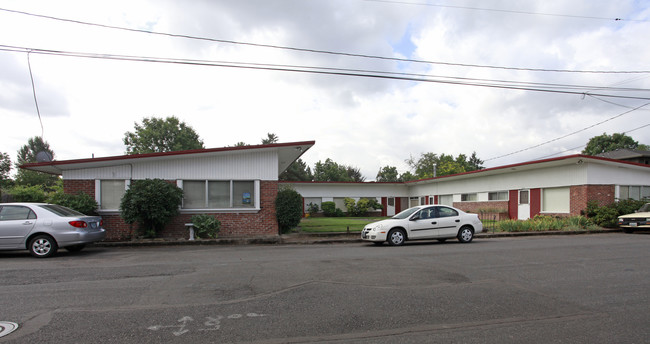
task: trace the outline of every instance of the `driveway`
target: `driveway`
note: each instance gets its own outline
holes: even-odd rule
[[[239,342],[262,343],[420,343],[443,342],[485,343],[642,343],[649,339],[650,307],[650,234],[611,234],[477,239],[472,244],[421,242],[399,247],[378,246],[362,243],[299,245],[224,246],[96,247],[74,254],[63,252],[51,259],[35,259],[22,252],[0,252],[0,321],[17,323],[20,328],[0,339],[0,343],[49,342],[104,343],[224,343]]]

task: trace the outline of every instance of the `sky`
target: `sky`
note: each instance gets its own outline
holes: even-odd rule
[[[625,133],[641,143],[650,144],[650,25],[650,1],[616,0],[531,0],[527,1],[483,0],[195,0],[189,1],[147,0],[74,1],[0,0],[0,150],[15,161],[18,150],[32,137],[43,135],[59,160],[125,155],[124,135],[144,118],[176,116],[197,132],[207,148],[228,147],[240,142],[257,145],[272,132],[283,142],[317,141],[301,158],[310,166],[327,159],[358,168],[369,182],[383,166],[395,166],[400,173],[410,170],[405,160],[430,152],[438,154],[477,154],[487,168],[579,153],[590,138],[601,134]]]

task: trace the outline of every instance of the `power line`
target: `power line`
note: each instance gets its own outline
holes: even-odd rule
[[[103,28],[156,35],[178,38],[230,44],[295,51],[322,54],[374,59],[393,61],[462,67],[494,69],[539,72],[574,73],[605,74],[645,74],[650,73],[650,70],[626,71],[583,70],[555,69],[512,67],[489,65],[469,64],[421,60],[391,57],[343,52],[293,47],[228,40],[162,32],[109,25],[44,15],[15,10],[0,8],[0,11],[46,19]]]
[[[627,111],[609,118],[605,120],[573,132],[560,137],[555,138],[527,148],[522,149],[506,154],[488,159],[484,160],[487,161],[485,162],[498,159],[519,153],[545,145],[576,134],[587,130],[604,123],[620,117],[627,114],[637,110],[650,104],[650,102]]]
[[[37,99],[36,90],[33,76],[30,59],[30,51],[27,51],[27,59],[29,72],[30,76],[31,84],[33,92],[33,96],[40,124],[42,132],[41,137],[44,141],[44,129],[42,120],[41,116]]]
[[[340,76],[373,78],[458,85],[469,86],[487,87],[492,88],[565,94],[570,94],[583,96],[587,94],[601,97],[645,100],[650,101],[650,97],[632,96],[587,92],[595,87],[571,85],[547,84],[552,86],[542,86],[541,84],[479,79],[418,75],[410,75],[403,73],[399,73],[365,70],[351,70],[323,67],[288,65],[280,65],[238,62],[231,62],[152,57],[88,53],[40,49],[14,46],[0,45],[0,51],[27,52],[38,54],[72,57],[115,60],[189,65],[274,71],[307,73]],[[619,89],[609,87],[601,90],[614,91],[650,91],[646,89],[629,89],[623,88]]]
[[[481,11],[499,12],[504,13],[516,14],[535,15],[548,16],[572,18],[601,20],[614,21],[646,22],[649,20],[643,20],[625,19],[618,17],[602,17],[578,15],[559,14],[553,13],[548,13],[525,11],[508,10],[504,9],[484,8],[450,5],[431,4],[427,3],[390,0],[363,0],[369,2],[373,2],[397,4],[410,5],[434,7],[447,8]]]

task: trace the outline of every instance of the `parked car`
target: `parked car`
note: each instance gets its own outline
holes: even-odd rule
[[[387,241],[389,245],[396,246],[404,244],[406,240],[436,239],[442,242],[451,238],[457,238],[462,244],[471,242],[475,234],[482,232],[483,226],[477,214],[470,214],[456,208],[440,205],[425,205],[413,207],[403,211],[389,219],[371,223],[365,226],[361,234],[362,240],[381,244]]]
[[[647,203],[634,213],[625,215],[618,217],[618,225],[622,228],[625,233],[630,233],[637,229],[641,229],[646,230],[650,229],[650,203]]]
[[[28,249],[32,256],[42,258],[49,257],[55,254],[60,247],[72,252],[82,250],[87,244],[98,241],[103,240],[106,234],[101,217],[97,216],[88,216],[76,211],[59,205],[42,203],[0,203],[0,250],[19,250]]]

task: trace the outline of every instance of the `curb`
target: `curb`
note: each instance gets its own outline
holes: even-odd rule
[[[198,239],[192,241],[184,239],[145,239],[128,241],[100,242],[92,244],[97,247],[135,247],[158,246],[186,246],[209,245],[272,245],[282,244],[286,245],[295,244],[323,244],[346,243],[363,242],[360,237],[360,232],[355,232],[351,233],[303,233],[287,234],[276,236],[271,236],[247,238]],[[487,232],[476,234],[475,239],[490,238],[502,238],[540,236],[565,235],[605,234],[609,233],[622,232],[622,229],[604,229],[600,230],[563,231],[523,232],[509,232],[491,233]]]

